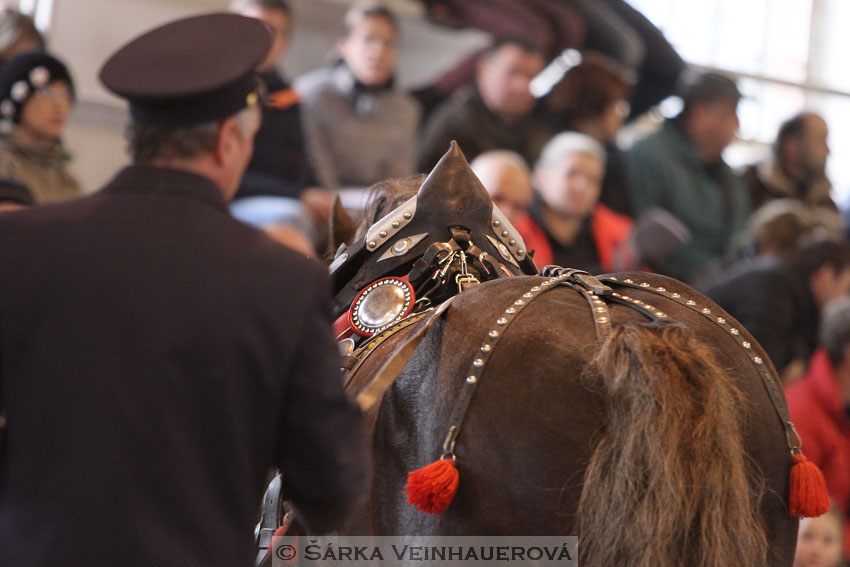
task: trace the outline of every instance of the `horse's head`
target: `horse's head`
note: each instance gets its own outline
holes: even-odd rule
[[[456,143],[452,142],[451,147],[424,181],[415,195],[392,210],[369,227],[364,236],[347,248],[340,248],[329,270],[335,296],[333,302],[334,313],[338,316],[346,312],[364,289],[385,278],[407,282],[408,286],[394,281],[402,295],[409,294],[411,301],[430,305],[462,290],[465,282],[472,284],[496,278],[537,272],[520,236],[501,211],[492,202],[486,191],[471,169]]]

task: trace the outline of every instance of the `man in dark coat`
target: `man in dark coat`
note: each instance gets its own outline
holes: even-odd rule
[[[17,212],[0,217],[0,405],[5,413],[5,434],[0,455],[0,566],[249,566],[255,555],[252,536],[267,475],[275,465],[283,470],[287,494],[307,528],[320,533],[336,528],[359,499],[368,481],[366,442],[360,413],[343,391],[329,323],[327,285],[322,269],[229,217],[226,202],[234,194],[249,157],[260,118],[254,68],[268,48],[268,33],[259,21],[232,14],[207,14],[164,25],[123,46],[102,68],[100,78],[107,88],[129,100],[132,117],[130,144],[134,161],[97,194],[74,202]]]
[[[505,149],[518,153],[529,163],[535,163],[540,151],[552,134],[547,125],[531,114],[535,100],[529,89],[530,81],[546,66],[542,53],[536,46],[515,38],[499,39],[483,53],[476,67],[476,83],[458,91],[435,110],[424,127],[417,152],[417,167],[419,171],[430,171],[441,157],[452,140],[456,141],[470,161],[488,150]]]
[[[844,241],[820,240],[804,245],[786,265],[773,258],[763,257],[739,264],[704,292],[740,322],[759,342],[771,359],[784,381],[789,382],[802,376],[807,362],[817,345],[817,333],[821,311],[832,300],[847,295],[850,290],[850,250]]]

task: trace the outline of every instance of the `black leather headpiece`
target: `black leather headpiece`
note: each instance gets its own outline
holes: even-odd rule
[[[501,211],[495,206],[481,183],[472,171],[466,159],[456,143],[452,142],[449,150],[440,160],[420,187],[417,195],[386,215],[371,227],[364,238],[337,256],[331,266],[330,275],[335,296],[333,303],[334,312],[338,314],[346,310],[361,289],[382,277],[404,275],[432,244],[452,240],[452,227],[460,227],[468,231],[472,243],[482,251],[487,253],[513,273],[537,274],[537,270],[527,252],[520,236]]]

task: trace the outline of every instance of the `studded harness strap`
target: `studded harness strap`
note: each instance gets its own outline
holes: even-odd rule
[[[607,277],[600,281],[647,291],[665,297],[698,313],[708,320],[726,330],[738,343],[746,353],[757,370],[759,375],[783,427],[791,454],[795,455],[801,452],[802,440],[791,420],[787,404],[778,384],[771,374],[769,365],[753,351],[752,344],[742,336],[739,329],[733,326],[723,317],[712,314],[710,308],[698,305],[695,300],[684,298],[679,292],[672,292],[663,287],[654,287],[646,282],[639,283],[630,278],[621,280],[615,277]]]
[[[506,329],[516,318],[518,314],[534,300],[547,291],[562,285],[572,288],[585,298],[591,308],[597,337],[601,339],[607,337],[611,331],[611,319],[606,301],[625,304],[639,311],[654,321],[666,318],[666,314],[643,302],[615,292],[594,277],[581,270],[562,268],[558,266],[546,266],[541,273],[550,278],[533,286],[519,298],[512,302],[497,319],[479,348],[468,371],[461,391],[454,404],[449,421],[449,429],[444,442],[441,458],[450,458],[455,459],[454,448],[457,437],[476,388],[480,381],[487,363]]]
[[[647,291],[674,301],[701,315],[716,325],[726,329],[748,355],[758,372],[785,431],[787,442],[792,455],[800,453],[802,441],[792,422],[783,396],[763,359],[753,352],[752,344],[742,336],[739,329],[729,325],[725,318],[713,315],[709,307],[701,307],[692,299],[684,298],[679,292],[672,292],[663,287],[654,287],[645,282],[637,283],[631,279],[621,280],[615,277],[609,277],[598,280],[585,272],[548,265],[541,273],[551,278],[533,287],[510,305],[498,319],[482,344],[467,374],[463,388],[455,403],[450,419],[449,430],[445,439],[441,458],[455,458],[454,447],[460,428],[476,387],[479,383],[489,358],[508,325],[515,319],[517,314],[533,300],[546,291],[560,285],[566,285],[576,290],[588,301],[592,310],[597,338],[605,338],[611,331],[611,320],[606,302],[619,303],[639,311],[653,321],[661,321],[669,316],[652,305],[614,290],[605,283]]]

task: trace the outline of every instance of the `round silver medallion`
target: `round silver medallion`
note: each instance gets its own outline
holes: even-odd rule
[[[413,288],[407,281],[397,278],[385,278],[375,282],[362,290],[353,303],[350,312],[351,325],[358,334],[365,336],[370,336],[389,327],[409,314],[413,306]]]

